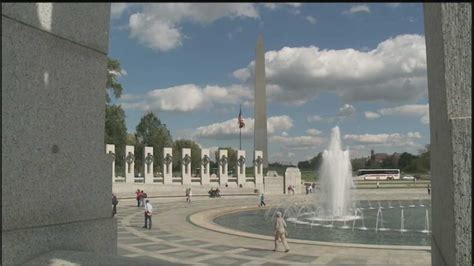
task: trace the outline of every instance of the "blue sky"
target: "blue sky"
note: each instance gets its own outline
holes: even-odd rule
[[[250,155],[253,151],[253,83],[255,48],[258,33],[263,35],[266,54],[267,104],[270,161],[296,162],[310,158],[327,147],[331,130],[336,125],[340,127],[343,146],[349,148],[352,157],[367,156],[372,148],[377,152],[417,152],[430,142],[427,92],[426,61],[422,4],[416,3],[399,4],[323,3],[258,4],[252,3],[157,3],[135,4],[113,3],[109,47],[109,56],[119,60],[124,70],[119,80],[124,87],[123,96],[117,102],[125,109],[127,130],[132,133],[145,112],[153,111],[170,130],[174,139],[192,139],[204,148],[215,149],[220,146],[239,147],[237,118],[240,103],[246,125],[243,131],[242,147]]]

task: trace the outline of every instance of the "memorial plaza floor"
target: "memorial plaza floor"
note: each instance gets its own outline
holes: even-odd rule
[[[154,208],[153,223],[152,229],[142,228],[144,224],[143,209],[136,207],[136,200],[126,199],[119,199],[117,219],[118,231],[118,255],[131,258],[138,257],[140,261],[147,261],[151,265],[181,265],[185,264],[202,265],[340,265],[431,265],[431,257],[429,248],[424,250],[404,249],[393,249],[358,247],[344,247],[338,246],[296,243],[289,239],[290,253],[284,253],[282,246],[278,252],[272,252],[274,245],[271,238],[254,238],[243,235],[230,234],[223,231],[209,230],[192,222],[190,216],[207,210],[246,206],[253,207],[257,206],[257,196],[233,196],[217,198],[195,197],[191,204],[186,203],[184,198],[152,198],[156,195],[149,195]],[[367,189],[357,190],[356,196],[362,199],[429,199],[425,189]],[[268,209],[275,205],[286,196],[275,196],[269,195],[265,197]],[[292,197],[308,197],[305,195],[298,195]],[[206,223],[205,218],[202,222]]]

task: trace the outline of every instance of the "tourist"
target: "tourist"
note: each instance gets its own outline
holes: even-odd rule
[[[216,197],[220,197],[221,195],[220,194],[220,190],[218,186],[216,189]]]
[[[141,199],[141,193],[139,189],[137,189],[136,193],[135,191],[137,202],[137,207],[140,207]]]
[[[430,195],[431,187],[429,183],[427,186],[427,190],[429,196]]]
[[[316,190],[315,189],[316,185],[314,181],[312,184],[312,192]]]
[[[312,194],[312,186],[310,185],[308,185],[309,194]]]
[[[307,196],[309,193],[309,185],[307,184],[305,184],[306,194]]]
[[[116,215],[115,214],[117,213],[116,205],[117,207],[118,201],[118,200],[115,194],[112,194],[112,204],[113,206],[112,217]]]
[[[377,181],[376,184],[377,188],[381,187],[380,186],[379,181]]]
[[[189,203],[191,203],[191,199],[192,193],[191,188],[187,188],[186,191],[186,201]]]
[[[147,198],[147,194],[143,192],[145,191],[141,190],[140,197],[140,201],[142,206],[145,206],[145,199]]]
[[[260,201],[259,207],[266,206],[265,202],[264,201],[264,193],[262,192],[259,197]]]
[[[285,248],[285,252],[289,252],[289,247],[286,239],[287,237],[287,233],[286,228],[287,226],[285,221],[280,211],[277,211],[274,226],[274,232],[273,232],[275,237],[274,239],[274,243],[275,247],[274,247],[273,251],[276,251],[277,247],[277,243],[279,239],[283,244]]]
[[[151,229],[152,223],[152,210],[153,208],[151,204],[148,199],[146,199],[144,208],[145,210],[144,214],[145,220],[145,225],[142,227],[145,228]]]
[[[292,190],[292,186],[290,184],[287,189],[288,193],[289,194],[290,194]],[[294,195],[294,192],[293,193]]]
[[[296,186],[292,185],[292,193],[294,196],[295,192],[295,187]]]

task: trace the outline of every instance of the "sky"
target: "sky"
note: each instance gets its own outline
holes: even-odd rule
[[[123,97],[113,101],[125,110],[128,133],[133,133],[143,115],[151,111],[168,127],[174,139],[192,139],[203,148],[215,150],[219,147],[239,148],[239,129],[237,121],[240,105],[246,126],[242,130],[242,148],[249,157],[253,157],[254,71],[256,39],[260,33],[264,40],[267,105],[268,150],[270,162],[297,162],[309,159],[326,149],[334,127],[339,126],[343,148],[349,150],[352,158],[369,156],[371,148],[377,153],[409,152],[416,154],[430,142],[427,73],[422,4],[418,3],[215,3],[112,3],[108,56],[119,60],[122,67],[119,80],[123,87]]]

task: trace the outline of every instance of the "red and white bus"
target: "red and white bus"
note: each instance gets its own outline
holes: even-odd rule
[[[359,169],[357,172],[357,179],[360,180],[395,180],[400,179],[400,170],[398,169]]]

